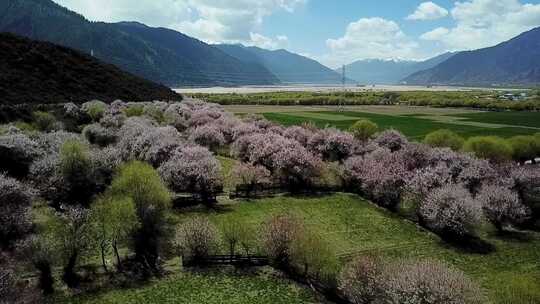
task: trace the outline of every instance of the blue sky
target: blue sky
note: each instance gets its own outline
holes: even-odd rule
[[[91,20],[114,22],[121,21],[139,21],[152,26],[160,26],[175,29],[210,43],[240,43],[272,49],[283,48],[314,58],[331,67],[335,67],[361,59],[379,58],[388,59],[423,59],[448,51],[472,49],[490,46],[509,39],[524,31],[540,26],[540,0],[462,0],[458,1],[440,0],[426,1],[404,0],[198,0],[101,0],[54,0],[59,3],[84,15]]]

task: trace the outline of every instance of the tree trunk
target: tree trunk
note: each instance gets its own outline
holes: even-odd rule
[[[74,288],[78,287],[79,283],[79,278],[77,274],[75,272],[75,268],[78,256],[78,251],[74,251],[70,256],[67,264],[64,268],[64,272],[62,278],[63,280],[69,288]]]
[[[106,263],[105,256],[105,252],[106,246],[105,242],[102,241],[100,245],[101,253],[101,255],[102,265],[105,272],[108,273],[108,269]]]
[[[45,295],[49,295],[53,293],[54,293],[54,280],[52,274],[51,266],[49,262],[44,260],[42,261],[38,261],[35,265],[37,269],[39,272],[39,286],[42,290]]]
[[[112,245],[114,253],[116,257],[117,263],[117,267],[118,271],[122,272],[122,265],[118,250],[118,245],[116,240],[114,240]]]

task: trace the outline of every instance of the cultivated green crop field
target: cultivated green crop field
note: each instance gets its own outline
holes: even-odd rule
[[[359,119],[368,119],[378,124],[381,129],[397,129],[410,138],[416,140],[422,139],[426,134],[439,129],[449,129],[466,138],[481,135],[494,135],[504,137],[510,137],[518,135],[527,135],[540,132],[540,112],[475,112],[444,114],[444,112],[436,112],[432,113],[421,111],[414,113],[413,111],[392,113],[376,107],[363,107],[362,111],[354,111],[350,109],[343,111],[337,111],[333,109],[322,111],[315,111],[267,112],[261,114],[268,119],[286,125],[298,125],[309,121],[320,127],[330,126],[342,129],[347,129]]]

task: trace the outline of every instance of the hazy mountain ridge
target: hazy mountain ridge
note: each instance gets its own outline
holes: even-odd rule
[[[398,84],[406,77],[416,72],[431,68],[453,56],[455,53],[448,52],[424,61],[394,60],[373,59],[361,60],[357,61],[345,66],[347,76],[360,84]],[[340,71],[341,69],[336,70]]]
[[[282,83],[289,84],[337,84],[342,83],[342,75],[338,73],[314,60],[288,51],[283,49],[277,50],[268,50],[256,47],[248,47],[237,44],[220,44],[215,46],[230,55],[246,63],[256,63],[265,67],[279,79]]]
[[[10,32],[36,39],[55,43],[89,53],[106,62],[114,64],[125,70],[145,78],[172,86],[187,85],[217,85],[274,84],[279,81],[268,71],[256,65],[248,65],[203,42],[169,29],[147,27],[139,23],[128,22],[116,23],[90,22],[80,15],[60,6],[49,0],[3,0],[0,4],[0,31]]]
[[[503,85],[540,85],[540,28],[535,28],[512,39],[492,47],[471,51],[462,52],[428,70],[417,72],[403,80],[410,84],[426,85],[430,84],[439,85],[476,85],[480,86]]]
[[[181,96],[164,86],[156,84],[123,71],[113,65],[103,63],[93,57],[75,50],[53,44],[48,42],[36,41],[8,33],[0,33],[0,74],[0,102],[4,105],[26,103],[40,104],[74,102],[82,102],[97,99],[109,102],[119,98],[128,101],[172,100],[181,100]]]

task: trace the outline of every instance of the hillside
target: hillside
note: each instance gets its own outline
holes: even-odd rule
[[[264,66],[278,78],[282,83],[293,84],[337,84],[342,83],[342,76],[338,73],[314,60],[282,49],[273,51],[255,47],[246,47],[242,45],[226,45],[216,45],[216,47],[230,55],[242,61],[247,64],[254,63]]]
[[[125,70],[142,77],[171,86],[196,85],[231,85],[254,84],[272,84],[278,81],[271,73],[257,65],[247,65],[215,48],[198,40],[171,30],[160,28],[152,28],[136,23],[120,23],[114,24],[99,22],[90,22],[80,15],[60,6],[49,0],[2,0],[0,4],[0,31],[11,32],[34,39],[48,41],[89,53],[106,62],[114,64]]]
[[[407,83],[423,85],[430,84],[453,85],[535,85],[540,84],[540,28],[536,28],[507,41],[493,47],[459,53],[431,69],[418,72],[404,79]]]
[[[34,103],[38,104],[73,102],[82,102],[94,99],[109,101],[120,99],[131,101],[166,100],[180,100],[181,96],[164,86],[156,84],[125,72],[112,65],[103,63],[88,55],[72,49],[55,45],[51,43],[35,41],[8,33],[0,33],[0,95],[2,104]]]
[[[400,83],[402,79],[416,72],[431,68],[453,56],[455,53],[446,53],[424,61],[391,60],[371,59],[357,61],[350,64],[345,67],[347,76],[359,83],[364,84],[395,84]]]

